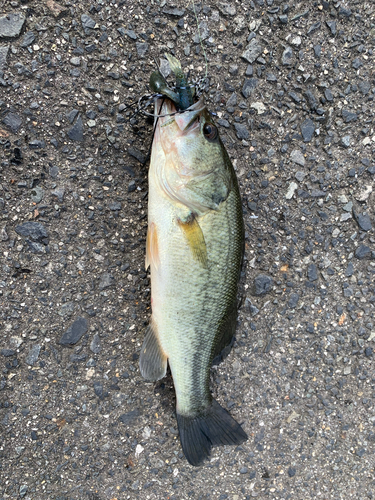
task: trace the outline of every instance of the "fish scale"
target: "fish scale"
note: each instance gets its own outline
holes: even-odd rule
[[[180,113],[176,112],[176,105],[169,98],[155,102],[155,126],[149,174],[149,194],[146,266],[150,265],[152,314],[140,355],[140,369],[145,379],[156,380],[164,376],[169,362],[176,393],[176,412],[181,444],[186,457],[192,465],[199,465],[207,458],[213,445],[238,444],[248,438],[242,428],[211,396],[209,387],[211,362],[230,342],[235,331],[237,317],[236,300],[244,243],[244,231],[241,200],[236,176],[228,155],[219,137],[211,116],[201,100]]]

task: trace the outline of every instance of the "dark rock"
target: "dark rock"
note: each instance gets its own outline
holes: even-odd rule
[[[311,110],[315,111],[317,109],[318,103],[318,102],[315,96],[311,90],[307,90],[304,94],[307,100]]]
[[[307,35],[310,35],[314,33],[321,28],[321,23],[319,22],[314,22],[309,28],[307,32]]]
[[[19,490],[19,494],[22,499],[26,494],[28,490],[28,485],[24,484],[20,486]]]
[[[88,324],[86,319],[80,316],[66,331],[60,339],[59,343],[63,345],[72,345],[76,344],[87,331],[88,327]]]
[[[246,98],[250,97],[253,91],[254,91],[258,84],[258,80],[255,78],[251,78],[249,79],[245,79],[245,81],[242,90],[242,95]]]
[[[60,309],[57,313],[65,319],[69,318],[73,313],[74,311],[74,303],[72,302],[67,302],[63,304],[62,304]]]
[[[320,58],[321,54],[321,45],[318,44],[313,47],[315,57],[318,58]]]
[[[266,76],[266,81],[271,82],[277,82],[277,77],[272,73],[267,73]]]
[[[288,473],[289,477],[294,477],[296,473],[296,468],[292,467],[289,467],[288,469]]]
[[[228,128],[230,127],[230,125],[228,121],[224,119],[219,119],[218,121],[217,119],[217,124],[223,127]]]
[[[26,32],[24,36],[21,45],[21,47],[26,48],[34,43],[34,42],[36,38],[34,33],[32,32]]]
[[[288,22],[288,16],[284,14],[279,16],[280,23],[286,25]]]
[[[368,214],[360,214],[356,213],[353,209],[353,216],[361,230],[366,231],[370,231],[372,228],[372,226],[370,218]]]
[[[305,158],[303,154],[300,150],[293,150],[290,155],[290,159],[297,164],[301,166],[304,166],[305,164]]]
[[[371,86],[370,82],[366,81],[361,81],[360,83],[359,81],[358,87],[360,91],[363,95],[367,95],[369,92],[371,88]]]
[[[227,16],[233,16],[236,14],[236,10],[235,6],[232,3],[220,2],[217,5],[217,6],[222,15]]]
[[[101,399],[106,395],[104,392],[103,384],[102,383],[98,381],[94,381],[93,384],[95,394]]]
[[[5,116],[2,121],[5,126],[9,128],[12,132],[16,134],[19,130],[22,124],[22,120],[20,116],[14,113],[10,112],[5,115]]]
[[[6,67],[7,63],[7,59],[9,51],[9,45],[5,46],[0,46],[0,72],[4,71]]]
[[[263,48],[259,41],[255,38],[253,38],[250,42],[246,49],[242,54],[241,57],[246,61],[251,64],[259,57],[263,50]]]
[[[302,124],[301,127],[301,132],[305,143],[306,142],[310,142],[313,137],[313,136],[315,129],[314,123],[311,119],[307,118]]]
[[[254,70],[253,71],[253,66],[250,64],[248,64],[246,69],[245,74],[247,76],[251,76],[249,77],[253,76]]]
[[[355,253],[355,257],[360,260],[370,257],[371,253],[371,249],[367,246],[363,244],[356,249]]]
[[[229,98],[226,103],[226,107],[232,107],[236,105],[237,103],[237,95],[234,91],[231,96]]]
[[[289,93],[289,97],[291,97],[291,98],[294,102],[299,103],[301,102],[301,98],[300,95],[293,91],[292,91],[290,92]]]
[[[291,47],[287,46],[283,52],[282,57],[282,63],[284,66],[288,66],[292,65],[293,59],[293,51]]]
[[[340,17],[341,16],[349,18],[352,14],[352,12],[350,8],[348,8],[341,4],[339,8],[339,9],[338,13]]]
[[[288,302],[288,307],[292,309],[293,309],[297,306],[299,299],[300,298],[298,293],[292,293]]]
[[[119,202],[114,202],[109,204],[109,209],[112,211],[117,211],[121,210],[121,203]]]
[[[84,354],[73,354],[69,356],[70,361],[75,363],[78,362],[83,362],[87,359],[87,355],[83,353]]]
[[[342,116],[344,120],[345,123],[349,123],[357,120],[358,117],[356,113],[350,112],[349,110],[343,109],[342,112]]]
[[[326,25],[328,26],[330,30],[332,35],[335,36],[337,32],[337,25],[336,21],[326,21]]]
[[[345,272],[345,276],[348,277],[352,276],[354,272],[354,267],[352,262],[349,262],[347,268]]]
[[[4,348],[3,350],[2,348],[0,352],[2,356],[6,357],[10,357],[15,355],[16,354],[16,350],[12,349],[8,349]]]
[[[111,286],[115,283],[114,277],[108,273],[103,273],[100,278],[99,285],[99,289],[102,290],[107,288]]]
[[[259,313],[259,309],[254,305],[251,303],[250,299],[247,298],[246,301],[246,305],[248,308],[251,315],[254,316]]]
[[[136,189],[136,184],[134,180],[130,181],[130,182],[128,186],[128,192],[134,192]]]
[[[238,123],[234,123],[234,127],[236,131],[236,136],[237,134],[238,139],[245,139],[245,140],[249,139],[250,135],[248,130],[245,124]]]
[[[84,138],[83,135],[84,130],[83,129],[83,124],[81,116],[78,116],[78,118],[75,124],[71,127],[67,133],[67,135],[71,140],[79,142],[82,142]]]
[[[35,139],[30,141],[29,140],[28,146],[29,144],[29,148],[34,150],[39,149],[44,149],[46,145],[44,140],[39,140]]]
[[[341,143],[345,148],[349,148],[351,143],[351,136],[349,135],[347,135],[341,138]]]
[[[31,198],[34,203],[39,203],[43,198],[44,194],[44,190],[38,186],[37,186],[31,190],[30,193]]]
[[[144,164],[146,160],[146,157],[142,152],[135,148],[131,147],[128,148],[128,153],[135,158],[142,164]]]
[[[43,224],[41,223],[29,221],[15,227],[15,231],[22,236],[31,238],[34,241],[40,241],[49,236]]]
[[[20,34],[24,25],[26,19],[24,15],[19,13],[9,13],[0,17],[0,41],[5,40],[17,38]]]
[[[65,191],[65,189],[63,188],[56,188],[56,189],[51,191],[51,195],[57,197],[57,198],[59,202],[63,202]]]
[[[185,9],[176,8],[168,7],[167,6],[163,8],[162,12],[167,15],[174,17],[183,17],[185,13]]]
[[[35,366],[34,365],[38,359],[41,348],[42,347],[38,344],[35,344],[30,350],[28,354],[25,359],[25,361],[28,365],[33,366]]]
[[[45,253],[45,247],[40,243],[31,241],[27,239],[25,241],[28,246],[29,250],[34,253]]]
[[[56,166],[50,166],[49,169],[49,175],[54,179],[56,179],[58,176],[59,172],[59,168]]]
[[[357,70],[358,69],[362,66],[363,66],[363,63],[360,58],[355,58],[352,63],[352,67]]]
[[[333,95],[330,89],[325,89],[324,94],[327,101],[332,102],[333,100]]]
[[[96,23],[91,17],[86,14],[82,14],[81,17],[82,26],[84,29],[85,30],[89,29],[90,30],[95,28],[96,24]]]
[[[254,291],[255,295],[260,296],[269,293],[272,288],[273,284],[273,278],[266,275],[262,275],[262,274],[256,277],[254,281]]]
[[[317,266],[314,264],[312,263],[308,265],[307,272],[307,276],[310,282],[311,281],[316,281],[318,278]]]
[[[69,122],[72,124],[77,116],[78,116],[79,112],[77,109],[73,109],[65,114]]]
[[[138,39],[137,38],[137,37],[136,33],[132,30],[126,30],[125,33],[128,37],[134,40]]]
[[[90,344],[90,349],[94,354],[98,354],[101,350],[101,343],[100,338],[98,334],[95,334]]]
[[[140,415],[140,413],[138,409],[136,409],[134,410],[123,414],[119,417],[119,421],[124,424],[126,425],[130,424],[134,420]]]
[[[365,352],[366,357],[372,357],[373,353],[373,349],[370,347],[366,347]]]
[[[141,58],[145,57],[145,56],[148,51],[148,43],[144,42],[136,42],[136,48],[138,57],[142,57]]]

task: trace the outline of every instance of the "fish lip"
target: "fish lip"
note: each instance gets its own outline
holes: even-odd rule
[[[163,115],[170,115],[175,114],[180,115],[189,112],[195,111],[197,114],[203,111],[206,107],[203,97],[202,97],[195,103],[186,109],[180,112],[177,111],[175,103],[171,99],[164,97],[158,97],[155,101],[154,110],[154,114],[155,118],[163,118]]]

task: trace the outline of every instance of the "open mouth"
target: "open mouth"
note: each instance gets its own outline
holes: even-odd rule
[[[164,118],[162,117],[168,118],[169,115],[174,114],[177,112],[176,107],[173,101],[172,101],[166,97],[164,97],[156,99],[155,104],[155,118]]]

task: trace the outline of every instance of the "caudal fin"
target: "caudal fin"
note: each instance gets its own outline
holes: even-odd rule
[[[247,440],[248,436],[242,428],[231,415],[214,400],[212,402],[208,409],[202,414],[191,417],[185,416],[177,413],[177,419],[181,443],[183,451],[189,463],[194,466],[200,465],[205,459],[209,457],[212,445],[237,445]]]

